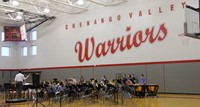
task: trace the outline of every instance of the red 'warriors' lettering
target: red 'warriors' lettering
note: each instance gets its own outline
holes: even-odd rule
[[[119,51],[123,52],[127,49],[129,50],[135,47],[139,47],[144,43],[148,42],[152,44],[156,42],[156,41],[160,41],[164,40],[167,36],[167,32],[168,33],[166,26],[165,28],[165,24],[161,24],[159,27],[158,31],[155,31],[155,27],[154,26],[150,28],[146,28],[145,31],[138,31],[133,34],[129,31],[131,31],[131,27],[128,27],[126,28],[127,36],[124,36],[112,39],[112,40],[105,41],[101,43],[96,43],[95,39],[94,37],[88,38],[85,41],[85,43],[83,43],[79,41],[75,44],[75,53],[79,54],[78,55],[78,60],[81,62],[85,61],[83,60],[89,61],[92,57],[94,55],[99,58],[103,56],[105,56],[109,53],[113,54],[117,51]],[[89,52],[89,48],[91,48],[90,50]]]

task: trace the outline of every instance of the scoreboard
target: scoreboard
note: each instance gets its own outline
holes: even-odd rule
[[[17,26],[4,26],[4,36],[5,34],[4,38],[5,36],[4,40],[7,41],[24,41],[26,38],[26,32],[25,27],[23,24],[21,27]]]

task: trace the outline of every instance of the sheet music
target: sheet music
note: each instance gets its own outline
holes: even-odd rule
[[[32,83],[24,83],[24,85],[32,85]]]

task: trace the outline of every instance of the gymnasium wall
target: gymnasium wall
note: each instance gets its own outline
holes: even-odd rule
[[[56,20],[48,22],[36,29],[38,32],[38,40],[34,42],[25,42],[21,43],[9,42],[0,42],[0,46],[7,45],[11,46],[12,53],[10,57],[0,57],[0,70],[9,69],[8,72],[0,72],[1,80],[1,84],[10,80],[17,71],[9,72],[13,69],[25,69],[42,71],[41,80],[51,80],[55,78],[62,80],[71,76],[78,78],[82,75],[88,79],[92,77],[99,79],[104,74],[110,79],[115,78],[116,74],[125,73],[125,74],[134,73],[138,79],[140,74],[144,74],[147,80],[147,83],[153,83],[160,85],[159,92],[180,93],[193,93],[200,94],[200,74],[199,69],[200,51],[198,47],[200,40],[189,38],[183,38],[178,35],[184,32],[183,24],[184,22],[184,3],[185,1],[195,7],[198,5],[198,0],[164,0],[160,1],[156,0],[129,0],[129,1],[118,6],[105,7],[101,8],[99,7],[80,14],[70,15],[64,15],[56,18]],[[38,45],[38,52],[36,56],[30,56],[22,57],[20,53],[20,46],[26,46],[30,47],[30,45]],[[113,41],[117,47],[117,40],[124,40],[124,44],[115,49],[111,50],[111,46],[108,52],[102,53],[104,52],[103,47],[108,50],[108,45],[104,46],[104,42],[109,45]],[[150,40],[150,36],[146,39],[145,33],[153,29],[154,32],[152,38],[157,38],[154,40]],[[130,46],[125,43],[129,40],[129,36],[131,40],[128,42],[136,41]],[[92,43],[95,39],[94,50],[93,50]],[[147,40],[142,42],[140,37]],[[93,53],[90,59],[89,57],[92,52]],[[88,59],[86,56],[87,51],[88,53]],[[82,52],[80,48],[82,44]],[[103,17],[104,23],[102,20]]]

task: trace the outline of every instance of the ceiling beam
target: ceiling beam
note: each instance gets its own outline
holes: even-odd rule
[[[128,0],[127,0],[123,0],[121,1],[128,2]]]
[[[46,8],[46,6],[42,6],[35,4],[21,1],[18,2],[32,6],[34,5],[35,6],[43,8]],[[49,8],[49,9],[63,13],[72,14],[74,13],[72,13],[60,10]]]
[[[88,11],[88,9],[81,7],[75,6],[67,3],[54,0],[51,1],[53,2],[65,5],[79,9],[86,11]]]
[[[40,12],[38,8],[34,5],[33,7],[35,8],[37,12]],[[33,3],[32,0],[28,0],[32,3]]]
[[[15,19],[8,17],[6,17],[0,16],[0,18],[11,20],[15,21]]]
[[[23,9],[20,8],[9,6],[8,5],[0,4],[0,9],[2,6],[5,9],[5,8],[9,8],[9,9],[13,10],[12,12],[18,11],[18,10],[23,10]],[[37,13],[37,12],[32,12],[32,11],[29,11],[30,13],[33,13],[38,15],[44,15],[40,13]],[[24,11],[27,11],[27,10],[24,10]],[[11,12],[11,11],[10,11]]]
[[[100,3],[94,0],[86,0],[86,1],[100,5],[104,6],[108,6],[106,4]]]
[[[94,0],[85,0],[92,3],[95,3],[95,4],[102,5],[102,6],[110,6],[114,4],[105,4],[105,3],[101,3]],[[121,2],[120,3],[127,2],[127,0],[120,0]],[[113,3],[115,0],[113,0]],[[118,0],[119,1],[119,0]],[[117,4],[118,4],[118,3]]]

